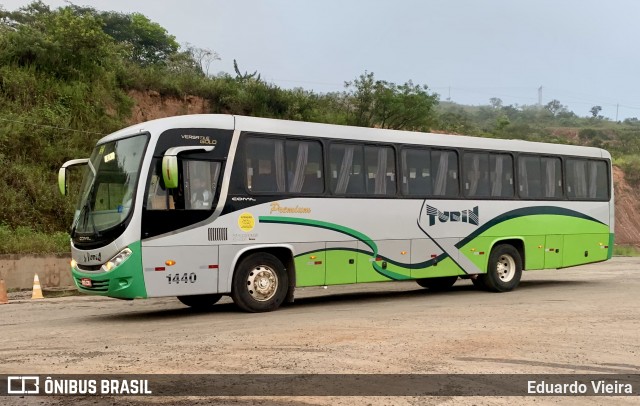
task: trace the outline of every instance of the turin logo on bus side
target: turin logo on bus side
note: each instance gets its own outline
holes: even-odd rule
[[[478,206],[468,210],[454,211],[442,211],[430,205],[426,205],[425,210],[428,217],[429,218],[428,225],[432,226],[436,224],[436,218],[440,223],[453,222],[460,222],[478,226],[479,222],[479,210]]]

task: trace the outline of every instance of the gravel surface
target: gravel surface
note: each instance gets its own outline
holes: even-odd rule
[[[242,314],[227,297],[208,311],[193,311],[172,298],[125,301],[99,297],[75,296],[31,301],[29,293],[11,293],[9,305],[0,305],[0,374],[127,373],[200,373],[205,374],[238,373],[266,374],[361,373],[373,374],[498,373],[640,374],[640,294],[640,258],[616,258],[607,262],[568,269],[526,272],[517,291],[500,294],[477,291],[469,281],[459,280],[450,292],[434,293],[409,282],[298,289],[295,303],[268,314]],[[232,405],[383,404],[477,404],[496,405],[519,404],[638,404],[638,398],[499,397],[322,397],[234,398],[124,398],[5,398],[7,404],[132,404],[228,404]]]

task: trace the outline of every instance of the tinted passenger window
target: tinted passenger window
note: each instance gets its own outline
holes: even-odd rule
[[[464,153],[463,170],[463,185],[465,195],[469,197],[490,197],[489,166],[489,153]]]
[[[490,160],[489,165],[490,171],[491,197],[514,197],[514,189],[513,160],[511,155],[503,154],[490,154]]]
[[[365,194],[365,183],[363,166],[363,153],[362,146],[347,144],[332,144],[330,148],[330,153],[329,157],[330,165],[331,192],[338,195],[349,194]]]
[[[452,151],[421,149],[404,149],[402,152],[402,193],[409,196],[433,196],[454,197],[458,195],[458,165],[456,152]]]
[[[434,175],[433,182],[433,196],[453,197],[457,196],[459,192],[458,181],[458,165],[457,154],[452,151],[433,150],[431,156],[431,171]]]
[[[431,151],[424,149],[404,149],[402,152],[402,194],[409,196],[429,196],[433,194],[432,189],[431,164]]]
[[[366,179],[367,193],[374,195],[395,195],[396,189],[395,157],[393,148],[388,147],[366,146],[365,151]]]
[[[519,193],[521,198],[538,199],[558,199],[562,198],[562,181],[561,162],[559,158],[554,158],[531,156],[519,156]]]
[[[324,189],[324,181],[322,159],[322,148],[320,142],[251,137],[246,140],[245,148],[246,154],[246,183],[247,189],[253,192],[303,193],[322,193]]]
[[[604,200],[608,199],[608,178],[607,163],[603,161],[598,161],[582,159],[567,159],[566,163],[567,167],[567,196],[573,199],[596,200]]]

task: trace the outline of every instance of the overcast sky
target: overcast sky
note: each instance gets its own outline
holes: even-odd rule
[[[410,79],[417,84],[425,84],[441,98],[465,104],[488,104],[490,97],[500,97],[505,104],[531,105],[538,103],[538,88],[542,85],[542,104],[557,99],[580,116],[587,116],[592,106],[600,104],[604,116],[615,119],[618,104],[618,118],[640,117],[640,1],[636,0],[351,0],[191,0],[175,1],[161,0],[138,2],[127,0],[74,0],[74,4],[91,6],[98,9],[141,13],[163,26],[182,44],[187,43],[216,51],[222,59],[211,66],[211,72],[233,72],[233,59],[237,60],[241,71],[258,71],[264,79],[284,87],[301,87],[321,93],[343,90],[345,81],[354,79],[365,71],[374,72],[377,78],[402,84]],[[14,10],[30,2],[20,0],[0,0],[5,9]],[[53,8],[64,4],[62,0],[44,0]]]

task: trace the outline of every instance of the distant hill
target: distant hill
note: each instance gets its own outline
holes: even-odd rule
[[[0,253],[12,252],[68,250],[67,231],[74,212],[74,199],[60,197],[55,186],[58,167],[68,159],[87,156],[99,138],[129,124],[167,116],[196,113],[221,113],[350,125],[597,146],[606,148],[614,155],[617,199],[623,203],[617,229],[621,242],[640,246],[640,228],[636,219],[640,211],[634,191],[640,186],[640,121],[636,118],[616,123],[600,116],[595,105],[591,117],[579,117],[556,100],[541,106],[504,105],[499,98],[491,98],[486,106],[465,106],[442,100],[425,85],[414,84],[411,80],[398,84],[376,78],[373,72],[366,72],[345,83],[344,91],[324,94],[300,88],[284,89],[263,80],[258,72],[244,72],[234,60],[235,72],[209,75],[210,67],[219,59],[215,51],[189,45],[181,47],[166,29],[138,13],[107,12],[71,4],[54,10],[39,1],[19,10],[9,11],[0,8],[0,164],[5,170],[0,182]]]

